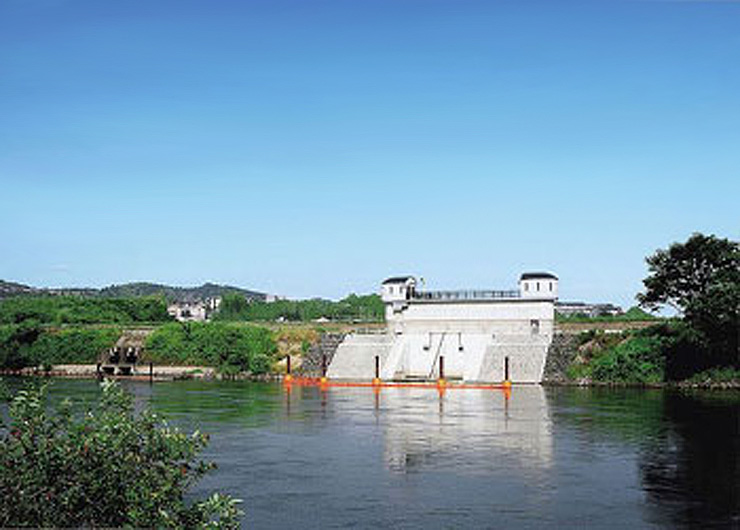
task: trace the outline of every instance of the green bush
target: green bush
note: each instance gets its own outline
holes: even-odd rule
[[[32,345],[30,349],[35,365],[41,365],[46,366],[54,364],[84,364],[95,363],[102,352],[115,345],[122,332],[119,328],[80,328],[78,329],[64,329],[56,331],[47,331],[41,334]]]
[[[665,340],[659,336],[645,333],[635,335],[612,347],[593,359],[591,363],[591,374],[595,380],[607,382],[621,382],[656,383],[664,380],[665,360],[663,351]]]
[[[132,398],[113,383],[105,381],[99,405],[82,415],[73,414],[69,402],[64,402],[52,411],[45,402],[44,388],[17,392],[10,405],[10,424],[0,426],[0,527],[127,527],[170,528],[238,528],[240,513],[236,506],[238,501],[218,493],[205,500],[187,504],[184,499],[190,487],[213,466],[196,458],[207,443],[207,437],[197,432],[187,435],[169,426],[150,410],[135,415]]]
[[[4,325],[0,325],[0,368],[14,370],[36,365],[32,348],[34,343],[42,333],[42,329],[31,319],[20,324]]]
[[[264,373],[269,370],[277,352],[277,346],[270,331],[261,327],[222,323],[200,323],[192,322],[167,324],[158,328],[147,338],[146,348],[147,354],[152,361],[165,364],[190,365],[204,365],[213,366],[223,373],[237,373],[241,372]]]
[[[31,321],[25,321],[20,324],[0,325],[0,369],[20,369],[25,367],[46,366],[58,364],[94,363],[102,352],[114,345],[121,333],[119,328],[78,328],[57,330],[45,329]]]

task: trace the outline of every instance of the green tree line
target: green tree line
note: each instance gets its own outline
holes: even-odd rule
[[[378,294],[360,296],[352,294],[339,301],[333,301],[321,299],[299,300],[279,300],[272,302],[252,302],[239,295],[224,295],[219,310],[214,316],[214,320],[233,321],[273,321],[282,320],[292,322],[307,322],[322,318],[337,321],[382,322],[384,318],[384,305]]]
[[[167,305],[164,297],[118,298],[91,298],[76,296],[40,296],[36,297],[24,296],[5,299],[0,301],[0,324],[18,324],[31,321],[40,324],[62,325],[67,324],[95,324],[102,323],[125,324],[148,322],[160,322],[171,321],[172,317],[167,312]]]

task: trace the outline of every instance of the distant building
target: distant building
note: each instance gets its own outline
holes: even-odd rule
[[[265,302],[269,303],[278,302],[276,301],[286,300],[287,298],[283,296],[271,294],[266,294],[264,300]]]
[[[584,316],[590,318],[602,316],[617,316],[623,314],[622,308],[610,303],[602,303],[568,302],[558,302],[555,306],[555,311],[562,316]]]
[[[203,300],[189,301],[181,301],[170,304],[167,309],[168,313],[178,321],[205,321],[209,320],[212,313],[216,311],[220,305],[221,301],[221,297],[214,297]]]

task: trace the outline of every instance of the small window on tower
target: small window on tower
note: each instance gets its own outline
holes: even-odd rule
[[[553,283],[551,282],[549,282],[549,290],[552,291],[553,291]]]
[[[524,290],[527,291],[529,290],[529,285],[526,281],[524,284]]]
[[[540,291],[540,282],[537,282],[536,285],[536,290],[539,291]]]
[[[536,335],[539,334],[539,320],[533,319],[530,321],[531,333],[532,335]]]

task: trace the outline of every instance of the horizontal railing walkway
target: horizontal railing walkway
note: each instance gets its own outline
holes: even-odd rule
[[[412,299],[417,300],[480,300],[503,299],[519,298],[520,294],[518,290],[456,290],[452,291],[416,291],[412,293]]]

